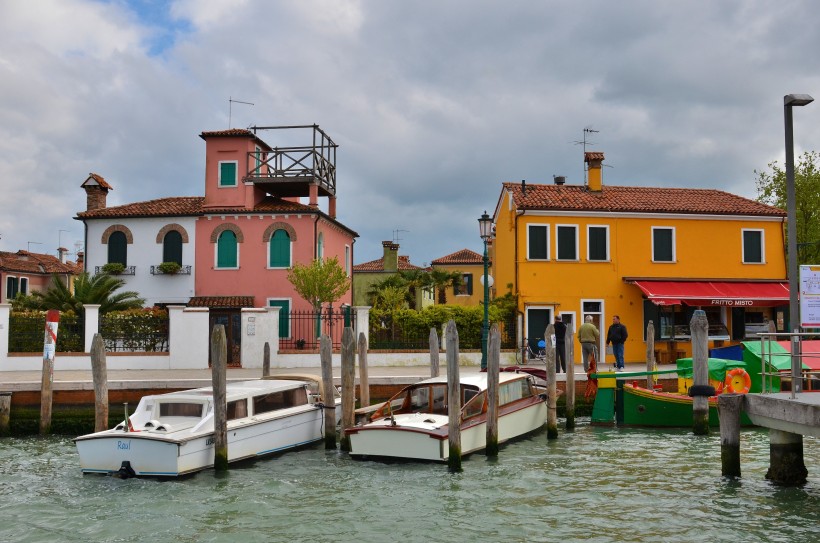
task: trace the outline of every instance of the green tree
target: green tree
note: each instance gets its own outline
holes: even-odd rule
[[[410,309],[419,309],[417,306],[417,292],[426,288],[431,288],[432,284],[431,278],[429,273],[423,270],[412,269],[399,271],[399,275],[403,278],[407,286],[407,298]]]
[[[463,272],[457,271],[451,271],[437,268],[433,268],[429,275],[431,284],[437,293],[437,304],[447,304],[446,289],[452,287],[460,286],[463,282]]]
[[[799,157],[795,167],[795,183],[796,205],[795,210],[797,253],[798,264],[820,264],[820,169],[820,154],[816,151],[806,151]],[[757,180],[758,201],[787,210],[787,189],[785,168],[775,161],[768,164],[769,171],[760,172],[756,170]]]
[[[288,271],[287,278],[299,295],[310,304],[316,311],[320,311],[323,303],[333,303],[348,291],[350,287],[350,280],[345,271],[340,265],[337,258],[333,257],[329,259],[316,259],[309,266],[297,263]]]
[[[119,291],[125,283],[122,279],[105,274],[90,276],[85,272],[75,277],[73,293],[62,280],[54,276],[50,287],[44,292],[37,291],[32,293],[27,300],[21,301],[21,307],[40,310],[55,309],[65,312],[71,311],[80,316],[84,315],[84,305],[89,304],[100,304],[100,314],[144,307],[145,300],[139,297],[137,292],[131,291]]]

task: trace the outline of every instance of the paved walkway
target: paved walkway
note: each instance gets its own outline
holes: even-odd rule
[[[211,383],[211,371],[207,369],[176,370],[109,370],[107,373],[110,389],[161,388],[183,388],[205,386]],[[369,368],[368,376],[371,384],[405,384],[428,378],[430,374],[429,366],[376,366]],[[39,390],[41,381],[41,371],[0,371],[0,391],[22,391]],[[54,371],[54,390],[84,390],[93,389],[93,378],[90,370]],[[259,378],[261,374],[261,369],[228,368],[227,373],[228,380],[245,380]],[[317,367],[300,368],[271,368],[271,375],[292,374],[300,374],[321,375],[321,368]],[[627,364],[626,373],[645,371],[645,363]],[[480,371],[479,366],[460,366],[461,373],[475,373]],[[586,381],[586,375],[579,365],[575,374],[575,381]],[[334,381],[340,381],[340,369],[334,366]],[[658,370],[676,369],[674,365],[659,365]],[[566,380],[566,374],[557,374],[557,381]],[[543,367],[543,365],[531,364],[527,367]],[[442,373],[446,375],[446,367],[442,366]],[[674,378],[675,374],[670,374],[668,378]]]

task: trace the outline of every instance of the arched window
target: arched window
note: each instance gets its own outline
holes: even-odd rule
[[[238,268],[238,247],[236,234],[229,230],[224,230],[219,236],[217,243],[217,247],[216,268]]]
[[[127,267],[127,239],[125,233],[119,231],[115,231],[109,236],[107,244],[108,246],[108,263],[119,263]]]
[[[162,262],[174,262],[182,266],[182,236],[177,230],[172,230],[167,232],[163,239],[163,257]]]
[[[317,259],[323,259],[324,255],[324,240],[323,233],[319,233],[318,235],[317,244]]]
[[[275,231],[270,240],[269,255],[269,267],[274,268],[288,268],[291,264],[291,240],[287,231],[279,229]]]

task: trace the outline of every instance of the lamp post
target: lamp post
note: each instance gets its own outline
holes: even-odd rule
[[[798,298],[799,284],[797,255],[796,204],[794,170],[794,151],[792,110],[793,106],[804,106],[812,102],[813,98],[806,94],[788,94],[784,98],[785,140],[786,163],[787,201],[788,255],[788,267],[790,298],[790,307],[789,318],[791,331],[798,334],[800,330],[799,303]],[[802,392],[802,366],[799,354],[799,336],[793,336],[791,340],[792,393]]]
[[[487,365],[487,350],[489,327],[489,316],[488,312],[489,298],[489,289],[488,266],[489,262],[488,251],[488,242],[492,234],[492,220],[485,210],[482,216],[478,219],[481,237],[484,245],[483,262],[484,313],[483,317],[482,338],[482,344],[481,369],[486,371]]]

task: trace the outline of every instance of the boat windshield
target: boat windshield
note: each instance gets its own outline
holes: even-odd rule
[[[203,416],[204,404],[192,402],[161,402],[159,412],[160,417],[187,417],[200,418]]]
[[[447,394],[447,383],[428,383],[407,388],[389,400],[372,415],[371,419],[373,420],[394,414],[407,413],[426,413],[446,415],[448,411]],[[462,386],[462,406],[480,393],[475,387]]]

